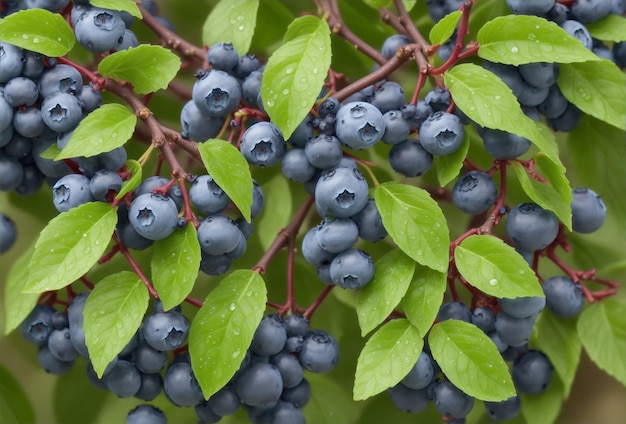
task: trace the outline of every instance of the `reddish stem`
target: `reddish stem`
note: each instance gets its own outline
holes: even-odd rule
[[[126,247],[124,245],[120,244],[120,251],[127,261],[133,270],[141,280],[143,282],[151,296],[155,299],[159,298],[157,293],[152,284],[145,275]],[[114,236],[117,242],[119,243],[117,236]]]
[[[457,36],[454,48],[449,58],[445,62],[445,63],[438,67],[429,71],[429,75],[437,75],[445,72],[459,60],[459,56],[464,46],[463,41],[465,37],[469,32],[469,18],[471,9],[473,5],[473,1],[466,1],[460,8],[462,15],[457,32]]]
[[[332,290],[336,286],[330,285],[325,287],[323,291],[320,294],[307,309],[303,312],[303,316],[310,319],[313,314],[316,310],[322,303],[327,296]]]

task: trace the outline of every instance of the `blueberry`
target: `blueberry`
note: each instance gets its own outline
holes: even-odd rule
[[[544,281],[542,287],[545,294],[546,303],[549,309],[556,315],[562,317],[570,317],[578,315],[581,311],[584,305],[584,298],[582,290],[579,283],[575,283],[571,278],[563,276],[556,276],[548,278]]]
[[[23,136],[32,138],[41,136],[46,128],[46,125],[43,119],[41,109],[34,107],[28,107],[28,108],[16,110],[13,115],[13,124],[15,132]]]
[[[174,201],[170,198],[161,194],[145,193],[135,198],[132,202],[129,211],[129,221],[137,233],[146,238],[152,240],[160,240],[166,238],[173,232],[176,227],[178,219],[178,210]]]
[[[159,409],[151,405],[140,405],[135,408],[129,412],[126,420],[126,424],[167,424],[166,418],[163,412]]]
[[[275,366],[268,363],[258,362],[247,367],[238,378],[235,383],[236,390],[239,397],[244,404],[251,406],[270,406],[276,403],[280,397],[283,390],[283,384],[280,372]]]
[[[186,407],[195,406],[205,399],[204,398],[200,387],[189,363],[184,362],[180,362],[175,364],[170,365],[164,376],[163,383],[164,391],[169,400],[176,405],[182,407]]]
[[[283,322],[279,315],[269,315],[263,318],[256,330],[251,343],[250,350],[257,355],[268,357],[277,354],[282,350],[287,338],[287,333]]]
[[[517,318],[526,318],[538,315],[544,308],[546,303],[546,298],[542,296],[530,296],[526,297],[506,298],[498,299],[498,303],[504,312],[505,312],[512,317]]]
[[[2,180],[0,180],[0,191],[12,191],[17,189],[22,184],[24,177],[24,168],[18,160],[7,156],[0,157],[0,175],[2,175]]]
[[[420,141],[423,148],[434,155],[447,155],[452,153],[458,149],[462,144],[464,139],[464,129],[461,120],[456,115],[444,112],[436,112],[424,121],[420,128]]]
[[[550,87],[548,96],[542,103],[537,106],[537,110],[547,118],[550,119],[554,119],[562,115],[566,110],[569,103],[567,99],[563,95],[559,88],[557,84]]]
[[[464,393],[450,382],[448,381],[442,381],[434,387],[433,396],[433,402],[438,411],[443,415],[450,418],[463,418],[469,414],[473,407],[474,403],[474,398]]]
[[[253,54],[246,54],[239,57],[235,69],[235,73],[238,78],[243,79],[247,78],[251,73],[258,70],[261,65],[259,59]]]
[[[209,398],[208,403],[210,409],[220,416],[227,416],[236,413],[240,405],[240,400],[234,387],[235,386],[227,385],[221,389]]]
[[[4,97],[11,107],[32,106],[37,100],[39,96],[39,90],[35,81],[25,77],[16,77],[7,82],[4,88]]]
[[[373,199],[369,199],[363,209],[355,215],[351,216],[351,219],[358,225],[359,236],[364,240],[371,242],[379,242],[387,236],[387,232],[383,225],[380,214]]]
[[[435,376],[435,372],[431,356],[426,352],[422,351],[415,364],[406,376],[401,380],[401,384],[413,390],[425,389],[433,380]]]
[[[242,234],[236,224],[229,218],[223,215],[210,215],[200,224],[197,235],[202,249],[205,253],[212,255],[220,255],[229,253],[234,251],[240,242]]]
[[[309,139],[304,146],[304,152],[309,163],[317,168],[326,170],[337,166],[340,162],[343,156],[341,144],[335,136],[324,135],[320,135]]]
[[[241,142],[240,148],[241,152],[248,162],[254,165],[262,167],[269,167],[279,162],[286,152],[286,145],[281,131],[275,124],[268,122],[259,122],[249,127],[245,132]]]
[[[118,207],[117,216],[118,214],[118,221],[116,225],[116,234],[122,244],[128,248],[136,250],[144,250],[153,244],[154,240],[147,239],[139,234],[130,223],[128,212],[128,208],[125,203],[121,203]]]
[[[241,86],[242,95],[246,102],[247,102],[253,106],[257,106],[257,99],[260,93],[261,83],[263,74],[261,70],[257,70],[252,72],[246,77]]]
[[[469,214],[476,215],[484,212],[493,206],[497,198],[498,193],[496,185],[491,176],[481,171],[472,170],[458,178],[452,190],[452,199],[454,204],[462,211]]]
[[[600,20],[609,14],[612,8],[612,2],[604,0],[576,0],[571,6],[570,12],[573,19],[575,19],[584,24],[592,23]]]
[[[353,149],[360,150],[370,147],[381,139],[385,130],[385,121],[380,110],[370,103],[364,102],[352,102],[342,105],[337,113],[336,120],[336,135],[342,143]]]
[[[576,128],[582,116],[582,111],[576,107],[573,103],[568,103],[568,104],[565,110],[561,115],[557,117],[552,119],[548,119],[548,123],[551,128],[555,131],[569,132]]]
[[[69,328],[65,328],[61,329],[54,329],[49,335],[47,342],[48,349],[49,349],[52,356],[61,361],[68,362],[77,359],[80,355],[78,351],[74,347],[71,341],[71,337]]]
[[[316,169],[308,160],[303,148],[292,148],[286,152],[281,161],[281,169],[284,175],[290,180],[296,182],[305,182],[309,180],[314,176]]]
[[[91,178],[89,184],[89,188],[93,198],[98,201],[105,202],[109,200],[109,196],[112,196],[116,194],[121,190],[122,180],[118,174],[107,169],[97,170]]]
[[[407,44],[411,44],[411,40],[407,36],[400,34],[395,34],[385,39],[381,48],[381,53],[385,58],[390,59],[396,55],[397,49]]]
[[[540,88],[548,88],[556,83],[559,72],[558,64],[554,63],[538,62],[534,63],[523,64],[518,67],[520,74],[525,81],[535,87]]]
[[[515,14],[534,15],[543,15],[547,13],[555,4],[555,0],[536,0],[531,2],[522,0],[506,0],[507,5],[511,11]]]
[[[219,43],[211,46],[209,48],[207,56],[207,61],[212,68],[228,72],[233,71],[238,64],[239,60],[239,55],[231,43]]]
[[[231,265],[233,260],[234,259],[225,254],[217,255],[210,255],[201,250],[201,257],[200,270],[208,275],[221,275],[227,272]]]
[[[304,257],[307,262],[316,267],[325,262],[329,263],[336,255],[323,249],[319,244],[317,240],[317,235],[318,227],[316,226],[307,231],[302,241],[302,246],[301,250]]]
[[[80,73],[72,66],[63,64],[59,64],[51,68],[46,69],[42,74],[38,82],[39,91],[41,98],[45,98],[55,93],[59,92],[71,94],[78,94],[82,92],[83,83]]]
[[[160,374],[150,374],[140,373],[141,381],[140,388],[134,396],[139,399],[146,401],[151,401],[155,399],[163,390],[163,379]]]
[[[180,115],[180,121],[182,129],[182,134],[183,138],[188,138],[197,142],[203,142],[218,135],[224,123],[224,119],[220,117],[211,117],[200,110],[192,100],[189,100],[184,106]]]
[[[54,313],[54,309],[48,305],[40,304],[35,307],[20,325],[19,330],[22,335],[28,342],[41,345],[45,344],[50,334],[54,329],[52,323],[52,317]]]
[[[531,350],[521,355],[514,363],[511,371],[513,381],[518,392],[525,394],[538,394],[544,391],[548,386],[552,378],[554,372],[554,368],[547,356],[542,352],[535,350]]]
[[[443,88],[437,87],[427,93],[424,99],[425,103],[435,112],[443,112],[447,110],[451,103],[452,99],[449,91]]]
[[[520,396],[516,395],[500,402],[493,402],[485,401],[484,404],[486,410],[489,416],[494,420],[499,422],[502,421],[506,421],[510,420],[514,418],[520,413],[521,409],[521,402],[519,397]]]
[[[315,200],[316,206],[321,215],[326,216],[333,216],[337,218],[346,218],[356,214],[364,208],[368,199],[368,186],[367,182],[358,170],[346,168],[335,168],[322,174],[315,187]]]
[[[524,203],[516,206],[509,211],[506,222],[506,230],[510,238],[515,242],[516,246],[524,250],[531,252],[543,249],[555,240],[558,233],[559,226],[556,217],[551,211],[545,210],[536,204],[532,203]]]
[[[428,405],[430,400],[426,389],[417,390],[409,388],[403,384],[397,384],[397,385],[389,389],[388,393],[393,404],[399,409],[405,412],[412,413],[418,413],[424,410]]]
[[[209,215],[221,212],[227,207],[230,201],[229,197],[226,194],[210,175],[201,175],[195,179],[189,190],[189,196],[192,204],[199,212],[205,215]]]
[[[383,116],[385,123],[385,130],[381,140],[384,143],[394,145],[405,141],[408,136],[411,129],[411,123],[412,117],[408,118],[404,118],[403,113],[398,110],[388,110]]]
[[[51,354],[49,347],[45,344],[39,346],[37,354],[37,359],[41,367],[48,373],[56,375],[62,375],[68,373],[73,367],[75,360],[65,361],[60,360]]]
[[[157,176],[152,176],[142,181],[139,186],[135,189],[134,193],[136,198],[141,195],[147,193],[153,193],[154,190],[161,188],[169,184],[169,180],[163,177]],[[182,197],[182,193],[179,187],[173,184],[167,191],[167,196],[171,198],[175,202],[177,209],[181,209],[183,201]]]
[[[24,54],[21,48],[4,42],[0,42],[0,83],[5,83],[18,76],[22,73],[25,61]]]
[[[350,249],[337,255],[330,263],[330,276],[333,283],[345,289],[349,289],[360,288],[366,285],[370,281],[374,274],[374,264],[372,258],[364,251],[357,249]]]
[[[405,97],[403,89],[398,83],[391,81],[386,81],[375,89],[374,94],[370,100],[370,104],[377,108],[383,114],[391,110],[399,110],[405,103]]]
[[[311,372],[318,373],[325,373],[330,371],[335,368],[339,359],[339,347],[334,337],[328,333],[322,330],[314,330],[307,333],[303,343],[302,348],[299,353],[299,359],[305,369]]]
[[[126,29],[125,24],[118,13],[111,10],[96,8],[94,7],[86,12],[87,14],[75,24],[74,29],[77,41],[86,49],[95,53],[104,53],[114,48],[120,37],[123,37]]]
[[[185,341],[189,332],[189,321],[180,313],[173,310],[165,312],[156,312],[148,316],[143,324],[142,331],[145,342],[154,349],[161,351],[167,351],[175,349],[181,346]]]
[[[235,78],[220,70],[212,70],[204,74],[195,82],[192,92],[192,98],[198,109],[207,115],[213,117],[224,117],[235,110],[241,98],[241,87]]]
[[[310,398],[311,392],[310,384],[304,377],[301,382],[296,386],[292,388],[285,388],[282,393],[280,399],[286,402],[290,402],[291,403],[298,408],[304,407],[308,402]]]
[[[309,319],[301,315],[297,314],[293,314],[288,316],[284,319],[284,323],[287,333],[288,337],[295,336],[305,336],[309,329]]]
[[[134,396],[139,390],[141,385],[141,377],[140,373],[137,369],[131,362],[123,360],[118,360],[109,373],[104,376],[104,380],[107,388],[117,396],[123,398]]]
[[[593,190],[586,188],[576,188],[572,190],[573,199],[571,203],[572,217],[572,230],[579,233],[590,233],[599,229],[605,221],[607,210],[602,198],[596,194]]]
[[[140,343],[132,352],[132,361],[140,372],[147,374],[152,374],[159,373],[166,366],[168,358],[165,351],[155,349],[146,343]]]
[[[454,319],[463,321],[468,322],[472,322],[472,314],[465,304],[460,302],[454,301],[444,303],[440,308],[437,317],[437,321],[441,322],[450,319]]]
[[[53,201],[54,205],[59,212],[64,212],[80,205],[94,200],[90,190],[89,179],[81,174],[69,174],[59,179],[52,188],[53,192]]]
[[[331,253],[339,253],[349,249],[358,241],[358,227],[355,222],[349,219],[344,218],[342,219],[324,219],[315,232],[316,239],[321,248]]]
[[[569,19],[564,22],[560,25],[567,33],[579,41],[584,46],[590,50],[593,48],[593,40],[591,35],[585,26],[580,22],[576,20]]]
[[[495,314],[490,308],[486,307],[478,307],[473,310],[472,315],[472,320],[471,322],[479,328],[485,333],[489,333],[495,330]]]
[[[196,415],[203,424],[208,424],[217,423],[221,420],[222,416],[216,414],[210,407],[207,401],[202,401],[194,407]]]
[[[297,357],[287,352],[281,352],[269,358],[271,363],[280,371],[283,382],[283,388],[291,388],[296,386],[303,380],[304,371],[302,366]]]
[[[532,334],[533,327],[536,321],[537,315],[524,318],[516,318],[509,315],[505,312],[499,312],[496,316],[495,326],[496,332],[502,342],[509,346],[518,347],[527,344]]]

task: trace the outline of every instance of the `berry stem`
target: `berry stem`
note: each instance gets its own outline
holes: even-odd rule
[[[120,251],[127,261],[133,270],[141,280],[143,282],[151,296],[155,299],[159,298],[157,293],[153,286],[143,272],[140,267],[126,247],[120,242],[116,235],[113,236],[120,247]]]
[[[401,0],[394,0],[394,4],[399,14],[398,21],[406,30],[409,37],[416,45],[414,52],[415,60],[417,64],[420,75],[423,74],[427,74],[431,68],[425,53],[431,47],[426,41],[413,22],[412,18],[409,15]]]
[[[461,20],[460,21],[457,32],[457,37],[453,51],[448,59],[445,63],[438,67],[429,71],[429,75],[438,75],[444,73],[454,65],[459,59],[460,54],[464,46],[463,41],[465,37],[469,32],[469,18],[471,9],[473,5],[473,0],[466,0],[460,8],[462,12]]]
[[[326,287],[307,309],[303,312],[303,316],[309,320],[313,314],[316,310],[322,303],[327,296],[335,286],[334,285],[330,285]]]

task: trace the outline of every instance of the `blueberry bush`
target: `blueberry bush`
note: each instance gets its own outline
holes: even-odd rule
[[[573,423],[569,409],[582,387],[602,384],[577,369],[597,366],[614,386],[626,385],[626,302],[619,283],[626,280],[626,139],[626,3],[622,0],[318,0],[293,2],[274,0],[157,1],[153,0],[1,0],[0,7],[0,285],[3,335],[0,342],[0,423],[231,423],[288,424],[315,423]]]

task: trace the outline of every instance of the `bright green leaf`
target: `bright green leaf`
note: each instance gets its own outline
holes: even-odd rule
[[[465,130],[465,136],[464,141],[460,148],[448,155],[438,156],[440,155],[434,157],[437,171],[437,176],[440,186],[443,187],[455,179],[459,174],[462,168],[470,146],[470,132]]]
[[[364,400],[381,392],[399,383],[408,373],[416,362],[422,350],[424,342],[417,329],[406,319],[397,319],[389,322],[375,332],[365,345],[359,357],[357,364],[353,394],[354,400]]]
[[[135,160],[130,159],[126,163],[126,172],[129,172],[131,174],[130,178],[123,182],[120,190],[115,199],[121,199],[127,194],[136,188],[142,181],[142,168],[140,163]]]
[[[189,350],[193,370],[206,399],[215,393],[225,385],[239,368],[265,310],[266,290],[264,281],[258,273],[241,269],[233,272],[220,282],[219,286],[209,294],[191,324],[189,340]]]
[[[261,93],[265,108],[271,119],[281,130],[286,140],[306,116],[315,102],[324,83],[331,60],[331,51],[330,32],[327,22],[323,19],[308,15],[296,19],[289,25],[281,46],[270,56],[263,74]]]
[[[164,310],[168,310],[182,303],[191,292],[197,277],[201,258],[200,247],[195,227],[189,223],[183,230],[175,230],[169,237],[155,242],[151,264],[152,282],[163,304]]]
[[[585,26],[593,37],[600,40],[617,42],[626,41],[626,18],[615,14],[608,14],[606,17],[599,21],[585,24]]]
[[[198,143],[198,148],[202,160],[209,174],[234,203],[248,222],[250,222],[250,216],[252,200],[253,183],[248,163],[238,149],[226,141],[218,139],[211,139],[202,143]]]
[[[130,0],[91,0],[90,3],[92,6],[102,8],[119,11],[123,11],[127,12],[133,16],[137,18],[142,19],[141,13],[137,5],[134,1]]]
[[[414,273],[414,278],[409,287],[401,303],[402,308],[407,318],[413,325],[417,327],[421,336],[424,337],[431,327],[435,320],[443,300],[447,285],[447,274],[424,267],[418,265]]]
[[[444,17],[434,25],[429,34],[429,37],[431,44],[442,44],[448,40],[452,36],[457,25],[462,15],[462,12],[457,10],[449,14]]]
[[[281,173],[274,176],[262,186],[264,195],[264,206],[263,210],[255,223],[255,232],[258,236],[262,247],[265,251],[269,247],[276,237],[281,229],[287,225],[292,214],[293,204],[292,193],[286,178]]]
[[[538,62],[550,62],[567,63],[600,60],[597,56],[555,23],[536,16],[522,15],[508,15],[498,17],[488,22],[478,31],[477,38],[479,46],[478,56],[493,62],[515,65]]]
[[[375,201],[384,226],[393,240],[403,252],[420,264],[442,272],[446,271],[448,267],[449,251],[449,234],[446,219],[438,205],[425,190],[417,187],[398,183],[390,182],[378,186],[375,191]]]
[[[103,254],[114,230],[117,222],[117,208],[112,208],[109,204],[101,202],[88,202],[60,214],[53,218],[42,231],[36,243],[34,252],[29,265],[29,277],[23,291],[27,293],[40,293],[65,287],[88,272]]]
[[[65,56],[72,48],[76,41],[73,30],[61,15],[39,8],[33,8],[12,13],[0,20],[0,40],[50,57]]]
[[[397,305],[405,294],[411,282],[415,268],[415,262],[400,250],[394,249],[375,262],[375,273],[371,281],[359,291],[357,303],[357,314],[362,335],[364,336],[385,320]]]
[[[515,96],[512,92],[500,78],[480,66],[472,64],[462,64],[454,67],[447,72],[444,77],[445,82],[456,104],[468,117],[481,126],[509,132],[528,138],[556,164],[560,164],[558,149],[553,136],[547,128],[541,124],[537,123],[524,114]]]
[[[136,273],[126,271],[121,272],[107,276],[98,283],[87,298],[84,309],[84,324],[85,340],[91,362],[97,375],[101,378],[107,366],[122,350],[130,341],[141,324],[149,302],[149,294],[146,287]]]
[[[534,158],[535,162],[535,171],[547,182],[543,182],[532,178],[521,164],[517,162],[513,162],[513,167],[520,183],[525,193],[536,203],[543,208],[554,212],[556,216],[567,228],[571,230],[571,205],[572,197],[571,188],[565,174],[565,168],[556,164],[549,159],[542,153],[538,153]]]
[[[454,385],[467,394],[481,400],[492,401],[502,401],[516,394],[508,367],[491,339],[481,330],[474,325],[463,321],[455,320],[446,320],[433,326],[428,339],[432,355],[439,365],[446,376]]]
[[[116,80],[129,82],[133,85],[135,93],[145,94],[167,88],[168,84],[174,79],[180,68],[181,62],[180,58],[169,50],[160,46],[144,44],[116,52],[104,58],[98,65],[98,72],[105,77],[110,77]]]
[[[582,346],[577,334],[576,325],[576,319],[569,319],[558,317],[548,310],[544,310],[540,315],[533,329],[533,334],[532,343],[536,346],[548,356],[563,384],[563,393],[568,397],[579,364]]]
[[[61,155],[61,149],[57,146],[56,142],[53,142],[50,146],[43,151],[39,156],[43,158],[48,159],[54,160],[60,153]]]
[[[125,144],[131,137],[135,129],[137,118],[128,108],[120,104],[112,103],[103,105],[89,114],[82,120],[74,131],[68,143],[54,160],[66,159],[76,157],[89,157],[110,151]]]
[[[9,424],[32,423],[36,422],[34,410],[22,386],[12,373],[0,363],[0,422]],[[24,381],[23,376],[20,380]]]
[[[34,308],[40,295],[34,293],[21,293],[28,279],[29,270],[28,265],[30,263],[34,250],[34,246],[31,246],[28,250],[21,255],[19,259],[12,264],[4,285],[4,302],[5,324],[5,334],[8,334],[18,327]]]
[[[463,277],[472,285],[486,294],[500,298],[510,298],[530,296],[544,296],[543,291],[535,274],[521,255],[512,247],[504,243],[500,238],[489,235],[472,235],[464,240],[455,250],[454,254],[456,266]]]
[[[231,43],[239,55],[247,54],[254,34],[257,17],[257,13],[259,4],[259,0],[221,0],[214,7],[204,23],[202,31],[202,41],[204,45],[209,46],[222,42]]]
[[[566,98],[584,112],[623,130],[626,129],[626,75],[612,62],[608,60],[570,64],[561,64],[558,82],[559,88]]]
[[[622,385],[626,385],[626,348],[626,313],[626,303],[623,299],[611,298],[593,304],[588,307],[579,315],[577,329],[580,340],[588,355],[598,367],[619,381]]]
[[[571,168],[576,170],[576,174],[582,186],[591,187],[602,197],[607,206],[608,210],[616,216],[626,216],[626,196],[624,196],[624,181],[626,181],[626,149],[623,144],[626,139],[625,132],[587,115],[583,115],[578,125],[569,135],[567,146],[568,150],[568,156],[571,162]],[[625,235],[626,233],[626,220],[622,219],[616,221]],[[611,172],[598,172],[599,168],[609,170]]]
[[[410,12],[415,6],[417,2],[417,0],[402,0],[402,2],[407,12]]]
[[[554,424],[558,417],[565,398],[563,384],[555,374],[550,383],[545,391],[539,394],[533,395],[521,395],[522,414],[526,423],[539,424]]]

